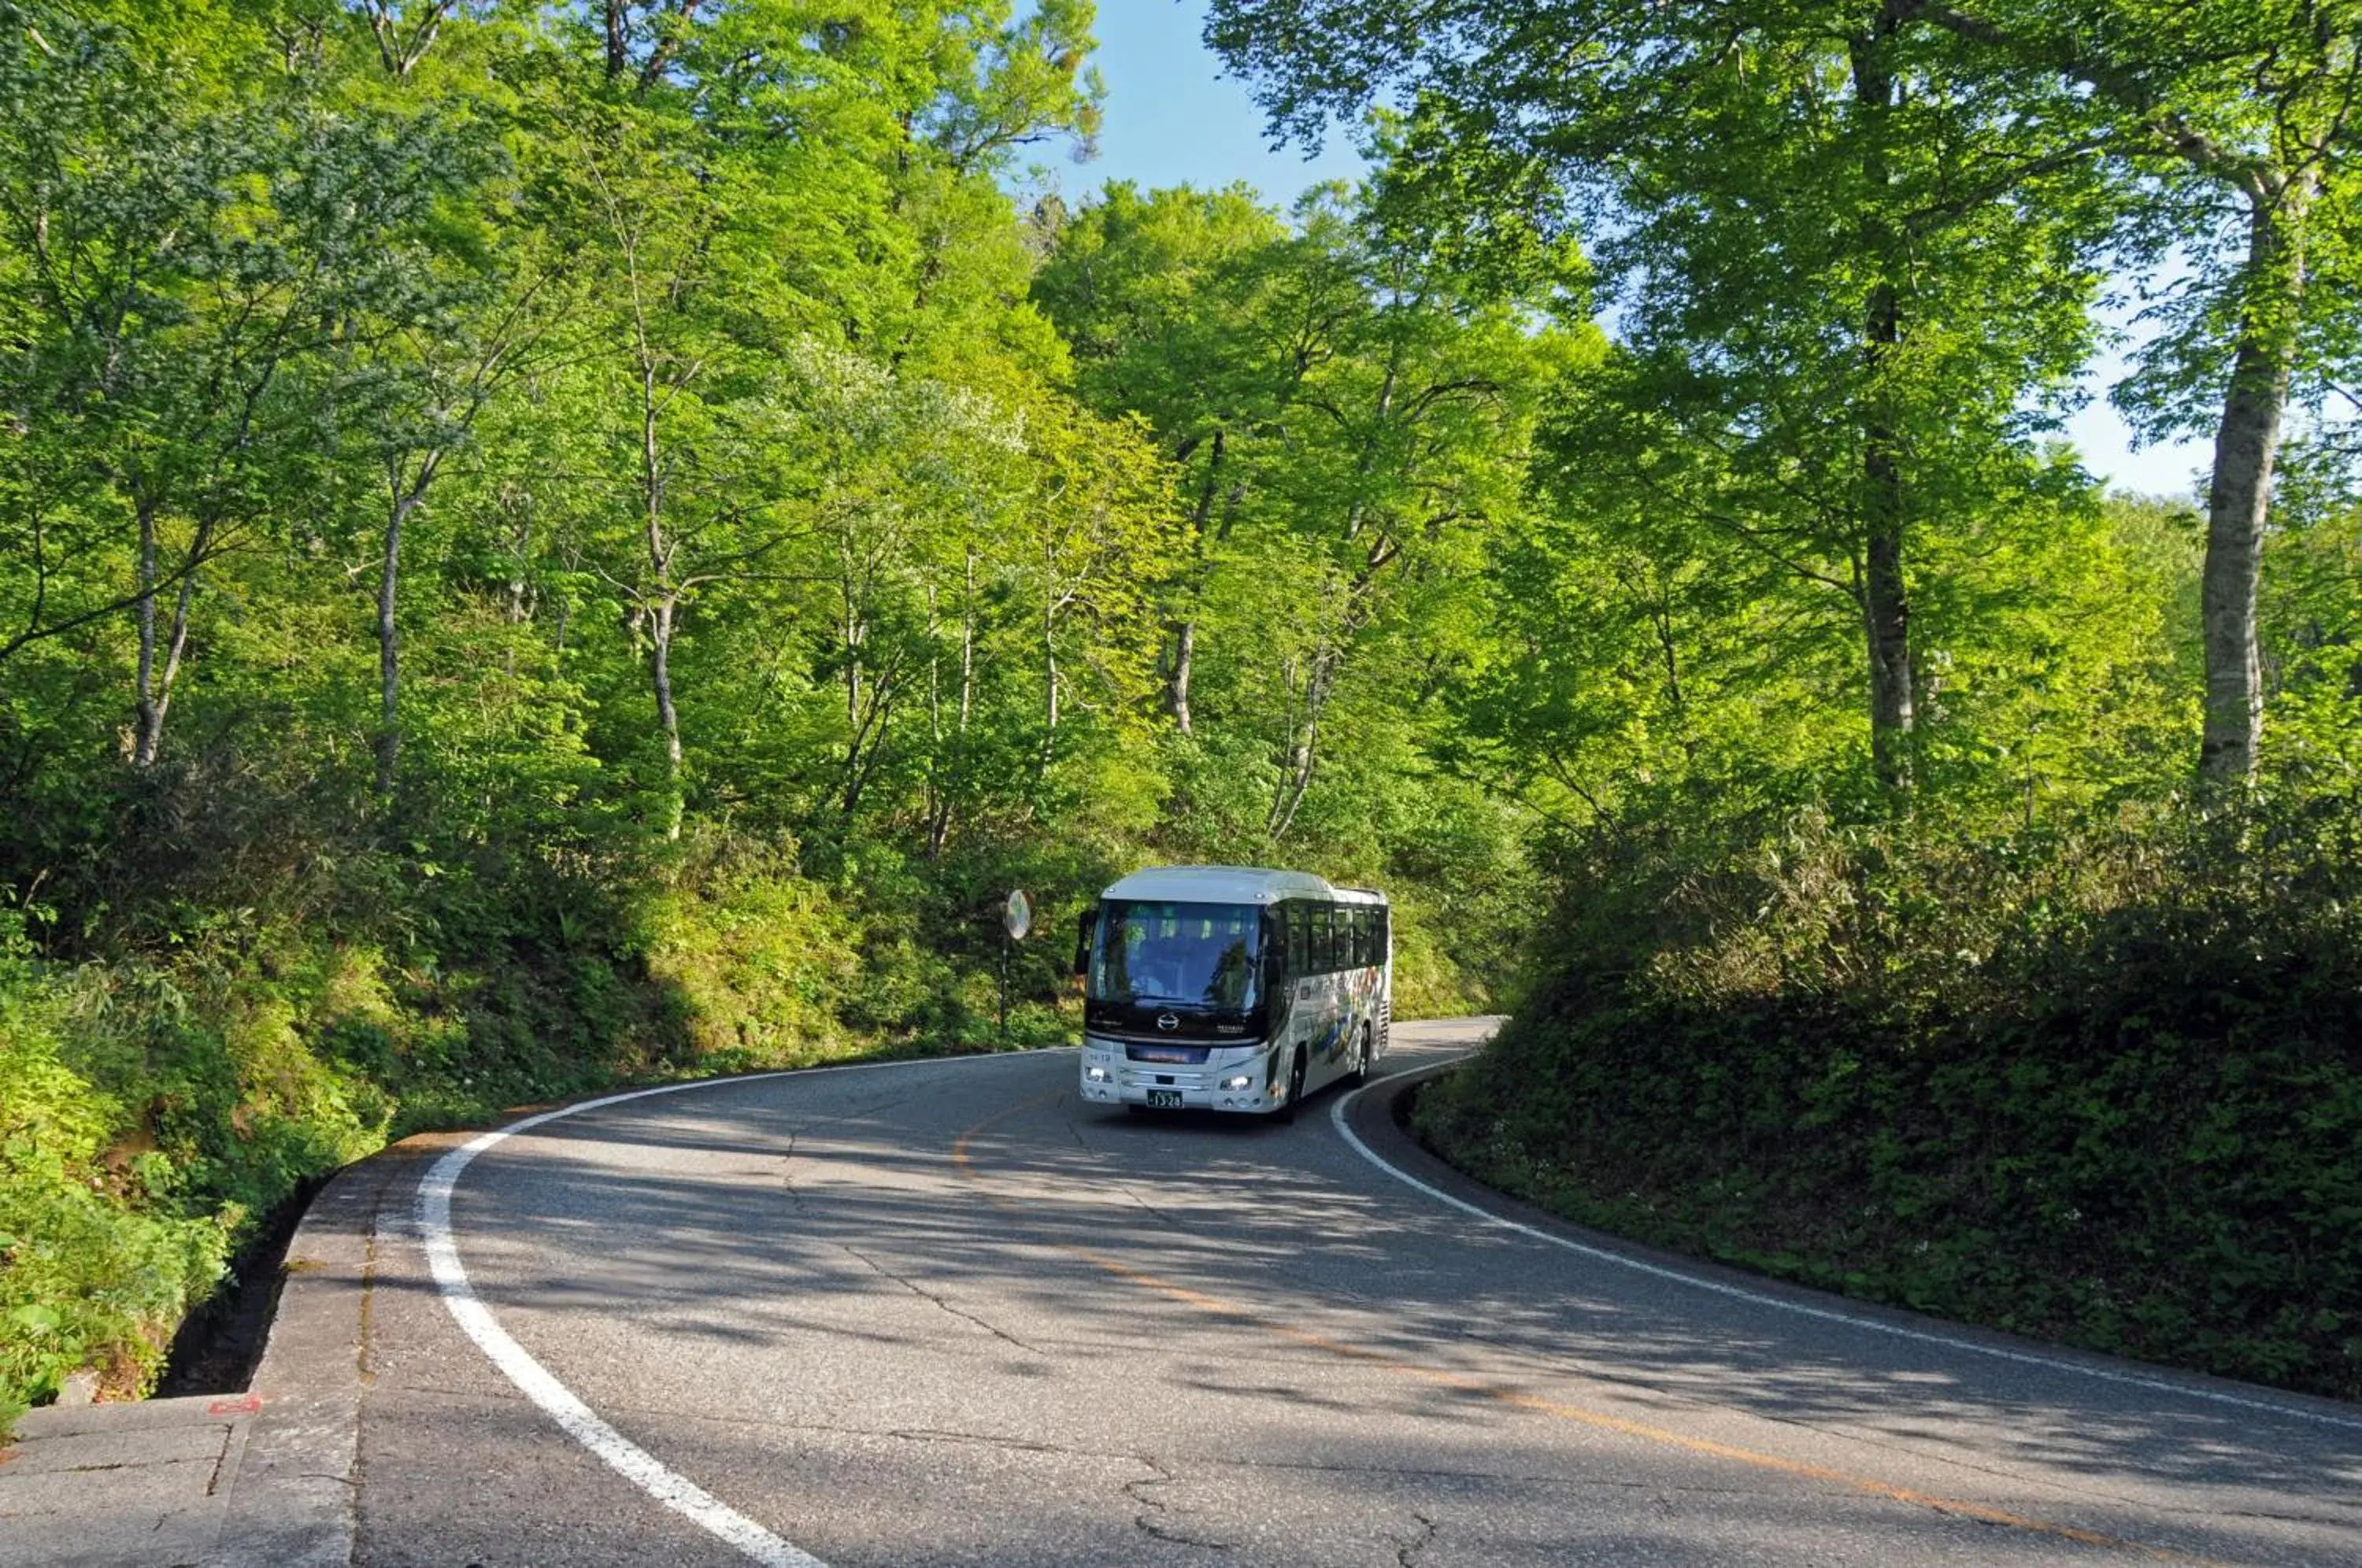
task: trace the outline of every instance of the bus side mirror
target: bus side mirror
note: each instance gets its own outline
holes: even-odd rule
[[[1077,918],[1077,933],[1073,963],[1073,973],[1078,977],[1087,974],[1090,950],[1097,927],[1098,911],[1094,908],[1083,911]]]

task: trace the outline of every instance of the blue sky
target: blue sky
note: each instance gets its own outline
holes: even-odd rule
[[[1099,0],[1098,65],[1109,88],[1098,158],[1086,165],[1061,164],[1048,173],[1069,200],[1085,196],[1110,179],[1129,179],[1145,187],[1183,183],[1216,187],[1244,180],[1275,204],[1286,206],[1307,187],[1322,180],[1352,177],[1362,165],[1348,145],[1336,138],[1310,162],[1298,149],[1270,149],[1262,117],[1241,83],[1223,77],[1219,61],[1201,42],[1206,0]],[[2192,474],[2207,461],[2207,447],[2197,442],[2131,451],[2128,431],[2105,403],[2104,386],[2124,372],[2120,360],[2110,359],[2094,370],[2092,403],[2070,423],[2068,432],[2090,469],[2120,488],[2180,497],[2189,494]]]
[[[1308,186],[1328,179],[1353,178],[1362,164],[1350,147],[1336,139],[1309,162],[1300,149],[1270,150],[1259,112],[1240,83],[1222,76],[1219,60],[1202,44],[1205,0],[1101,0],[1096,31],[1101,44],[1096,61],[1109,89],[1099,157],[1092,163],[1058,170],[1058,182],[1070,197],[1085,194],[1111,179],[1128,179],[1148,188],[1182,182],[1220,187],[1242,179],[1258,189],[1268,202],[1285,207]]]

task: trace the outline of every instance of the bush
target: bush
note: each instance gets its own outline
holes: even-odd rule
[[[120,1102],[101,1093],[61,1060],[59,1033],[63,999],[53,977],[24,955],[17,916],[0,911],[0,1432],[28,1407],[53,1396],[65,1375],[86,1367],[101,1371],[105,1389],[123,1396],[143,1393],[160,1365],[162,1346],[186,1309],[207,1293],[221,1275],[227,1254],[231,1216],[182,1218],[171,1204],[176,1176],[168,1160],[116,1143],[128,1120]]]
[[[2362,864],[2353,801],[2321,799],[2206,821],[2162,813],[2070,834],[1972,842],[1929,824],[1838,831],[1810,813],[1705,845],[1604,840],[1572,859],[1546,969],[1529,1005],[1479,1063],[1420,1097],[1420,1132],[1472,1172],[1591,1222],[1838,1290],[2092,1347],[2344,1397],[2362,1397]]]

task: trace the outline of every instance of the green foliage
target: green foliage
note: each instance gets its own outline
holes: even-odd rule
[[[1481,1176],[1587,1221],[1830,1288],[2068,1342],[2350,1398],[2361,1392],[2361,1173],[2352,1156],[2362,1124],[2361,840],[2352,795],[2328,794],[2213,822],[2136,813],[2112,827],[1961,842],[1948,824],[1840,830],[1812,814],[1757,823],[1676,844],[1601,833],[1569,853],[1559,918],[1529,1005],[1480,1064],[1420,1097],[1420,1131]]]
[[[752,1067],[796,1065],[844,1048],[845,1011],[855,996],[862,967],[857,935],[822,889],[797,878],[791,864],[711,862],[700,844],[667,894],[644,911],[649,927],[643,940],[653,979],[677,994],[690,1047],[702,1058]]]
[[[230,1229],[221,1218],[183,1216],[174,1201],[181,1175],[171,1162],[117,1141],[126,1121],[124,1106],[67,1063],[61,1040],[68,1028],[58,991],[25,950],[20,912],[0,910],[0,1430],[27,1407],[53,1395],[62,1376],[86,1367],[98,1369],[116,1394],[139,1392],[160,1363],[160,1347],[186,1309],[207,1294],[226,1265]]]

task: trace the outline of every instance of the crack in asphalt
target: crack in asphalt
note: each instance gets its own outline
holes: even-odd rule
[[[1217,1240],[1212,1234],[1190,1224],[1180,1210],[1168,1211],[1152,1201],[1120,1173],[1107,1179],[1110,1186],[1153,1221],[1179,1234],[1199,1240]],[[1062,1098],[1054,1108],[1073,1141],[1086,1154],[1103,1167],[1114,1164],[1109,1152],[1094,1145],[1084,1135],[1081,1122],[1064,1109],[1067,1102]]]
[[[963,1444],[1014,1452],[1050,1454],[1062,1457],[1096,1458],[1106,1456],[1090,1451],[1025,1439],[924,1428],[895,1428],[873,1434],[863,1430],[835,1426],[799,1426],[797,1430],[827,1431],[845,1435],[881,1435],[899,1441]]]
[[[933,1304],[942,1310],[991,1334],[1003,1342],[1034,1355],[1044,1353],[1041,1349],[983,1318],[954,1305],[948,1298],[890,1269],[850,1244],[838,1242],[838,1248],[878,1275]]]
[[[1179,1479],[1175,1473],[1150,1455],[1137,1453],[1128,1456],[1154,1473],[1151,1478],[1124,1483],[1122,1493],[1142,1508],[1134,1518],[1134,1526],[1151,1540],[1218,1551],[1235,1551],[1235,1543],[1193,1536],[1163,1521],[1171,1506],[1162,1500],[1146,1496],[1146,1488],[1172,1485]]]
[[[1433,1543],[1439,1532],[1439,1526],[1435,1520],[1423,1512],[1414,1509],[1411,1516],[1420,1528],[1420,1533],[1416,1539],[1407,1541],[1397,1540],[1396,1561],[1399,1568],[1419,1568],[1414,1560],[1417,1555]]]

